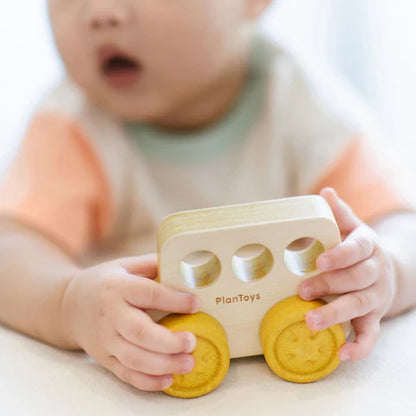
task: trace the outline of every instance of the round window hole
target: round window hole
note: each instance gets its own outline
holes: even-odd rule
[[[218,257],[209,251],[197,251],[187,255],[180,263],[179,267],[181,276],[187,286],[193,288],[199,288],[207,286],[213,283],[219,276],[221,269],[221,265]]]
[[[273,263],[273,257],[269,249],[260,244],[248,244],[237,250],[233,256],[232,261],[232,268],[235,275],[242,281],[247,282],[255,281],[263,277],[271,270]]]
[[[316,260],[320,254],[322,254],[325,250],[321,242],[313,238],[305,237],[296,240],[289,244],[284,253],[284,261],[288,270],[294,274],[300,276],[304,276],[317,270],[316,264]]]

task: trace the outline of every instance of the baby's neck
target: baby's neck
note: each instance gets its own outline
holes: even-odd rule
[[[200,92],[199,94],[185,104],[180,106],[170,113],[165,115],[157,120],[153,120],[153,124],[172,130],[191,130],[205,127],[215,122],[229,112],[231,108],[239,98],[241,92],[244,87],[248,73],[249,59],[248,55],[241,58],[229,69],[230,70],[214,83]]]

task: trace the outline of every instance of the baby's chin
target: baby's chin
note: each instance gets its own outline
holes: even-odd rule
[[[186,114],[189,114],[189,109],[194,110],[195,106],[189,105],[189,98],[184,94],[180,95],[173,92],[170,94],[157,88],[140,88],[140,90],[132,88],[122,90],[120,89],[98,88],[92,89],[90,84],[89,88],[84,88],[84,90],[93,102],[101,109],[109,115],[123,121],[148,123],[176,129],[188,128]]]
[[[157,123],[157,121],[163,119],[165,114],[170,113],[170,106],[166,105],[167,100],[163,100],[155,98],[147,98],[142,95],[138,97],[120,97],[118,94],[102,97],[92,97],[95,104],[108,114],[123,121],[136,122]]]

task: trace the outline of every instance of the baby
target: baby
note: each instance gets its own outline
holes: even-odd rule
[[[416,246],[416,216],[412,205],[392,182],[394,175],[369,141],[370,130],[361,116],[361,108],[353,98],[321,73],[257,33],[256,23],[271,0],[49,0],[49,12],[57,46],[69,76],[42,103],[32,120],[19,151],[3,179],[0,190],[0,322],[59,348],[82,349],[121,379],[142,390],[165,390],[172,382],[172,374],[188,374],[195,364],[192,354],[197,338],[190,332],[174,333],[152,321],[145,311],[149,309],[189,314],[200,310],[198,297],[163,286],[153,280],[157,275],[156,228],[164,216],[177,211],[316,193],[320,193],[332,208],[344,240],[338,246],[318,257],[317,266],[322,273],[301,283],[298,294],[307,301],[331,294],[340,295],[335,301],[306,314],[307,326],[317,330],[352,319],[356,341],[347,343],[338,351],[342,360],[360,360],[373,350],[383,317],[392,316],[416,305],[416,259],[411,248]]]

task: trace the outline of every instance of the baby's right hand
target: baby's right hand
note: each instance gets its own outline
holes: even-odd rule
[[[141,390],[155,391],[167,388],[173,381],[172,374],[187,374],[193,369],[195,362],[191,352],[196,348],[196,336],[189,332],[173,332],[155,323],[143,310],[150,309],[187,314],[198,312],[200,302],[196,296],[177,291],[153,281],[157,273],[157,255],[152,253],[138,257],[125,258],[105,263],[80,271],[69,284],[62,301],[62,323],[73,343],[86,351],[89,355],[124,381]]]

